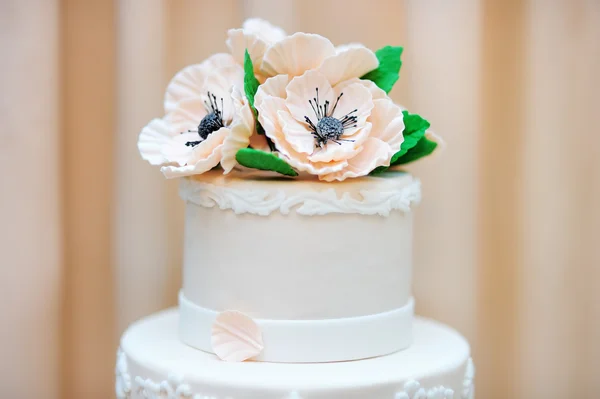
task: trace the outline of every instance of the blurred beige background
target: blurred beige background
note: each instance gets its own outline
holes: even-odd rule
[[[266,18],[290,31],[302,30],[324,34],[337,44],[358,40],[375,49],[387,44],[404,45],[404,65],[393,97],[408,108],[427,117],[448,143],[446,152],[411,168],[423,181],[424,200],[417,212],[415,289],[419,312],[453,325],[471,341],[477,368],[477,399],[597,398],[600,391],[600,102],[600,1],[392,0],[224,0],[168,1],[0,0],[0,271],[0,385],[3,398],[88,399],[113,397],[113,363],[120,333],[134,319],[175,304],[180,281],[183,203],[177,197],[177,182],[167,182],[137,155],[136,134],[149,119],[162,114],[162,94],[169,79],[178,69],[225,49],[225,31],[252,15]]]

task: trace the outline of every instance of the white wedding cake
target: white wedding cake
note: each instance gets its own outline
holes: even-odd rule
[[[118,399],[158,398],[177,399],[282,399],[287,398],[320,399],[472,399],[474,370],[468,343],[450,327],[413,315],[412,278],[412,208],[420,199],[420,181],[397,168],[434,152],[440,139],[428,132],[429,122],[393,103],[387,94],[397,79],[402,48],[388,46],[374,52],[359,44],[336,47],[319,35],[299,33],[290,36],[265,21],[253,19],[227,33],[231,54],[218,54],[177,74],[167,88],[164,117],[150,122],[141,132],[138,144],[143,158],[160,167],[166,177],[180,177],[180,195],[186,203],[183,279],[178,308],[163,311],[134,323],[123,335],[117,356],[116,393]]]

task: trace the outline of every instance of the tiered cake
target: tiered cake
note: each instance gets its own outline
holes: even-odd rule
[[[169,398],[360,399],[473,398],[473,370],[467,342],[453,330],[433,321],[413,317],[414,300],[411,295],[412,257],[412,206],[420,200],[420,181],[394,167],[430,154],[437,146],[436,137],[428,133],[429,122],[396,106],[386,94],[399,76],[401,47],[386,47],[374,53],[359,44],[335,47],[322,36],[298,33],[291,36],[261,20],[248,20],[242,29],[229,30],[230,54],[218,54],[177,74],[168,87],[165,102],[166,117],[151,121],[140,134],[139,145],[143,158],[161,167],[167,177],[182,176],[180,194],[186,202],[183,286],[179,295],[179,308],[158,313],[133,324],[122,337],[117,362],[116,398]]]

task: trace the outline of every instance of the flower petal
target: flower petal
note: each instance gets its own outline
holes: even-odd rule
[[[395,153],[399,151],[402,143],[404,140],[403,134],[404,128],[402,109],[389,99],[381,99],[373,101],[374,107],[371,113],[369,120],[373,125],[371,136],[379,139],[387,143]]]
[[[349,50],[354,48],[358,48],[367,47],[362,44],[363,43],[354,42],[336,46],[335,51],[336,49],[336,54],[338,54]]]
[[[210,57],[202,63],[189,66],[177,73],[168,85],[165,96],[164,105],[166,115],[173,110],[178,102],[182,100],[200,96],[203,89],[203,85],[207,75],[216,69],[233,65],[235,65],[235,59],[229,54],[220,53]]]
[[[252,61],[256,78],[262,83],[268,78],[261,71],[261,67],[264,55],[268,47],[278,41],[283,39],[288,35],[280,28],[275,26],[264,20],[257,18],[250,18],[245,21],[242,29],[235,29],[229,30],[228,35],[227,44],[237,62],[243,66],[245,59],[245,51],[247,49]]]
[[[205,107],[204,101],[201,96],[182,100],[176,106],[170,113],[166,115],[165,119],[171,124],[174,134],[184,133],[188,130],[196,130],[201,121],[207,114]]]
[[[314,152],[315,148],[315,139],[311,132],[308,128],[306,124],[298,122],[287,110],[284,109],[277,111],[278,119],[285,139],[292,147],[295,151],[310,154]]]
[[[287,34],[280,28],[275,26],[264,20],[257,18],[250,18],[244,22],[242,29],[230,29],[228,32],[228,38],[226,43],[235,59],[240,65],[244,64],[245,54],[246,48],[251,57],[256,75],[260,73],[260,69],[266,49],[272,44],[285,38]]]
[[[339,172],[319,175],[319,179],[330,182],[335,180],[342,181],[348,178],[353,178],[367,175],[378,166],[388,166],[391,158],[394,154],[389,145],[377,138],[369,137],[365,142],[362,151],[357,155],[349,160],[346,168]]]
[[[339,144],[334,142],[328,142],[322,149],[318,149],[307,158],[312,162],[326,162],[347,160],[357,155],[362,149],[362,144],[368,139],[371,128],[371,124],[367,122],[364,127],[357,130],[355,134],[349,137],[344,136],[344,137],[340,139]]]
[[[159,165],[169,162],[162,154],[162,148],[170,142],[172,133],[168,123],[162,119],[154,119],[143,128],[138,139],[138,149],[143,159],[154,165]]]
[[[224,127],[209,135],[206,140],[194,147],[191,152],[188,164],[184,166],[163,166],[160,171],[168,178],[172,178],[200,174],[208,171],[218,165],[221,160],[222,152],[222,145],[225,138],[230,132],[229,128]]]
[[[286,105],[292,115],[298,122],[305,123],[305,117],[308,116],[316,126],[318,119],[313,107],[316,107],[316,98],[321,107],[328,101],[331,109],[334,103],[334,91],[324,75],[314,70],[310,70],[305,72],[302,76],[295,77],[291,80],[286,89],[287,94]]]
[[[219,159],[221,155],[221,148],[219,147],[210,157],[198,162],[194,165],[176,166],[168,165],[170,166],[164,166],[160,169],[164,176],[169,179],[175,178],[195,175],[204,173],[210,170],[219,164]]]
[[[255,35],[269,45],[284,39],[287,35],[285,31],[281,28],[272,24],[265,20],[258,18],[248,18],[243,24],[243,29],[246,33]]]
[[[281,127],[277,113],[280,109],[285,109],[285,101],[280,98],[266,95],[261,97],[259,101],[255,101],[255,106],[258,112],[258,120],[266,132],[281,132]]]
[[[343,91],[345,87],[357,83],[359,83],[366,87],[371,93],[373,100],[385,98],[389,98],[386,93],[373,82],[369,80],[364,80],[357,78],[353,78],[348,80],[340,82],[339,84],[334,87],[337,92]]]
[[[340,120],[342,120],[345,115],[358,117],[356,123],[344,130],[344,136],[353,135],[356,131],[364,126],[374,106],[371,93],[365,86],[357,83],[344,87],[343,90],[335,89],[336,100],[337,102],[337,96],[341,96],[332,116]]]
[[[260,103],[256,104],[259,115],[258,117],[259,121],[265,130],[265,134],[271,139],[279,152],[278,155],[296,169],[307,172],[314,175],[332,173],[339,171],[347,165],[347,161],[332,162],[328,163],[312,162],[309,161],[306,154],[295,151],[285,138],[282,131],[277,112],[282,109],[285,109],[285,102],[283,99],[271,96],[265,96]]]
[[[250,138],[254,132],[255,128],[254,116],[248,102],[246,97],[239,88],[235,87],[232,93],[232,97],[235,108],[235,117],[230,128],[230,133],[225,139],[223,143],[221,164],[225,174],[229,173],[237,163],[235,158],[238,150],[247,147],[250,143]]]
[[[226,43],[232,54],[235,60],[238,64],[243,65],[245,60],[245,51],[247,49],[253,63],[255,73],[260,73],[260,68],[264,54],[267,48],[267,43],[259,38],[256,34],[248,33],[241,29],[230,29],[228,32],[228,37]]]
[[[173,136],[169,143],[162,147],[162,155],[168,160],[168,163],[175,163],[180,166],[188,164],[192,156],[193,148],[185,143],[199,141],[200,137],[197,133],[191,132],[189,133],[184,133]]]
[[[200,94],[204,101],[209,101],[208,94],[209,92],[216,97],[216,101],[220,110],[222,103],[223,119],[225,125],[231,124],[235,111],[233,102],[231,98],[231,91],[234,86],[243,87],[244,72],[242,67],[238,65],[231,66],[217,69],[212,73],[208,74],[204,83],[204,89],[207,92]]]
[[[371,50],[365,47],[351,46],[340,52],[325,59],[318,70],[325,75],[332,85],[335,85],[342,81],[354,78],[359,78],[365,74],[377,68],[379,64],[377,57]]]
[[[287,74],[293,76],[298,76],[302,74],[307,70],[314,69],[321,65],[324,59],[335,54],[335,49],[332,43],[327,39],[319,35],[298,32],[276,43],[266,50],[261,68],[262,72],[268,76],[275,76],[281,74]]]
[[[214,352],[221,360],[232,362],[241,362],[247,360],[260,354],[264,348],[262,333],[259,326],[248,316],[238,311],[232,311],[228,310],[218,314],[212,326],[211,333],[211,345]]]
[[[296,169],[314,175],[324,175],[338,172],[344,169],[348,165],[348,161],[344,160],[340,161],[324,162],[312,162],[308,160],[306,154],[298,153],[293,150],[287,143],[279,141],[280,146],[278,147],[279,151],[278,156],[283,159],[289,164]],[[277,140],[273,140],[276,144],[277,147]],[[282,147],[285,150],[281,150]]]
[[[212,133],[203,141],[197,146],[193,147],[192,156],[189,163],[194,163],[200,160],[202,160],[208,157],[213,153],[216,148],[221,146],[226,138],[230,133],[230,127],[223,127],[218,130]]]
[[[260,85],[255,96],[255,107],[258,107],[257,103],[258,104],[267,96],[272,96],[284,99],[286,99],[287,95],[286,88],[290,80],[288,75],[277,75],[279,76],[272,77],[266,80],[264,84]]]

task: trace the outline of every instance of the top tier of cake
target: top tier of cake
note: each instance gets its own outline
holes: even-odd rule
[[[180,193],[186,204],[183,289],[180,295],[183,319],[189,314],[220,312],[236,309],[259,321],[284,323],[302,321],[307,325],[324,325],[329,322],[371,323],[372,329],[378,325],[370,319],[389,319],[389,326],[400,328],[400,317],[404,320],[401,328],[410,330],[412,314],[411,283],[412,261],[412,222],[411,205],[420,199],[419,181],[403,172],[390,172],[380,177],[371,177],[330,184],[308,180],[292,181],[259,173],[237,172],[224,177],[219,171],[182,179]],[[201,326],[188,327],[182,329],[182,337],[194,335]],[[363,352],[353,357],[366,357],[372,353]],[[401,336],[402,332],[390,331],[386,334]],[[270,346],[265,335],[265,350]]]

